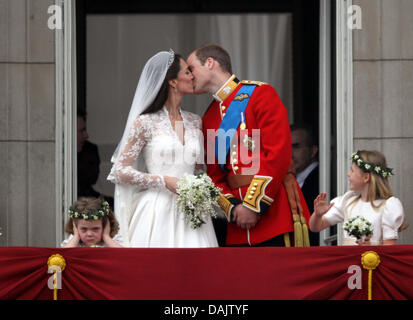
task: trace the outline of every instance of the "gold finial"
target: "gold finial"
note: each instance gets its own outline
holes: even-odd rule
[[[61,273],[65,269],[66,265],[65,259],[59,254],[54,254],[49,257],[47,263],[49,269],[50,271],[50,268],[53,273],[53,285],[54,289],[53,298],[55,300],[57,300],[57,296],[58,284],[57,272]],[[53,268],[53,267],[57,267],[58,268]]]
[[[366,251],[368,252],[364,252],[362,255],[361,261],[364,268],[368,270],[374,270],[380,263],[380,258],[378,254],[374,251]]]
[[[50,256],[47,263],[49,268],[52,266],[58,266],[62,272],[65,269],[66,265],[65,259],[59,254],[55,254],[51,256]]]
[[[362,254],[361,261],[363,268],[364,268],[369,271],[368,272],[368,300],[372,300],[372,273],[375,268],[377,268],[380,263],[380,258],[378,254],[374,251],[367,251]]]

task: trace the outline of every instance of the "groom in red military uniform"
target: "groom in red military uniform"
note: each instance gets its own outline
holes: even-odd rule
[[[290,246],[289,232],[305,229],[310,216],[302,194],[293,175],[289,174],[291,158],[291,137],[287,112],[274,88],[266,83],[253,81],[240,81],[232,73],[230,57],[223,48],[214,43],[197,49],[186,59],[194,77],[194,93],[212,93],[214,98],[203,118],[203,131],[205,142],[207,173],[216,185],[222,189],[219,204],[229,220],[226,238],[226,245],[235,245]],[[302,243],[295,243],[296,246],[306,245],[305,236],[295,234],[295,241],[300,238]],[[298,209],[294,210],[291,200],[294,195]],[[301,228],[296,228],[298,223]]]

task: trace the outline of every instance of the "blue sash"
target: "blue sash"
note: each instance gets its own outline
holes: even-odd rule
[[[221,168],[225,171],[225,167],[227,155],[230,149],[231,143],[236,132],[241,122],[242,113],[244,116],[244,122],[245,120],[245,110],[248,104],[250,98],[253,92],[257,85],[243,85],[235,97],[230,104],[217,132],[215,143],[215,155]]]

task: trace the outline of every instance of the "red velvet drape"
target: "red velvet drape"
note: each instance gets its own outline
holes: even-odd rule
[[[47,273],[47,259],[53,254],[59,253],[65,258],[67,266],[62,275],[62,289],[58,291],[58,299],[132,299],[155,300],[261,300],[294,299],[367,299],[367,271],[361,267],[361,254],[369,250],[375,251],[379,254],[381,262],[377,269],[373,271],[373,299],[413,299],[413,246],[399,246],[355,247],[271,248],[220,248],[198,249],[145,249],[79,248],[67,249],[23,247],[0,248],[0,299],[53,299],[53,291],[48,288],[47,281],[51,274]],[[347,273],[349,265],[359,265],[362,270],[362,289],[349,289],[347,283],[351,274]]]

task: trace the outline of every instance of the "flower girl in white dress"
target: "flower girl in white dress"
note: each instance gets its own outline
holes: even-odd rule
[[[197,164],[202,163],[203,151],[202,123],[199,116],[181,109],[180,105],[183,95],[193,93],[193,76],[185,61],[171,50],[160,52],[148,60],[142,72],[129,115],[124,134],[112,158],[113,166],[107,179],[116,184],[115,191],[115,210],[120,226],[120,231],[124,244],[131,247],[218,247],[217,241],[211,218],[199,228],[193,229],[185,221],[183,213],[176,209],[177,183],[185,174],[193,174]]]
[[[397,243],[398,233],[402,226],[404,215],[403,206],[399,199],[393,196],[389,181],[389,176],[392,175],[392,169],[387,168],[385,158],[383,154],[377,151],[367,151],[363,150],[353,154],[351,168],[347,175],[349,178],[349,186],[350,190],[343,195],[333,199],[329,205],[326,200],[326,193],[321,193],[314,201],[314,212],[310,219],[310,229],[314,232],[318,232],[330,226],[350,219],[359,216],[369,221],[373,227],[373,233],[368,241],[362,242],[344,232],[343,245],[354,245],[358,244],[369,245],[391,245]]]

